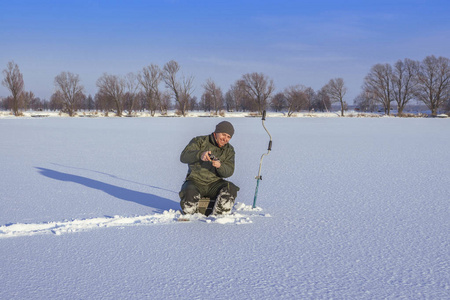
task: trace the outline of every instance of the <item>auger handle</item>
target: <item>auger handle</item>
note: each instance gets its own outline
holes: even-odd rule
[[[269,135],[270,139],[268,146],[268,150],[270,153],[272,146],[272,138],[269,132],[265,126],[264,122],[266,117],[266,110],[264,110],[262,116],[262,124],[268,135]]]

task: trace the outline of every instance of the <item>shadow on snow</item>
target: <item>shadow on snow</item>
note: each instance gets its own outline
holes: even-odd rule
[[[102,191],[114,197],[122,200],[134,202],[138,204],[146,206],[162,211],[172,209],[177,210],[180,208],[179,203],[169,199],[160,197],[152,194],[140,192],[117,186],[80,176],[61,172],[45,168],[35,167],[40,174],[49,178],[61,181],[72,182],[77,183],[84,186]]]
[[[54,165],[61,167],[79,170],[87,171],[103,175],[119,180],[135,184],[137,184],[149,187],[155,189],[157,189],[170,192],[175,194],[178,195],[178,192],[176,191],[171,190],[159,187],[146,184],[129,180],[122,178],[119,177],[115,175],[110,174],[103,172],[92,170],[90,169],[77,167],[69,166],[64,165],[56,163],[51,163]]]

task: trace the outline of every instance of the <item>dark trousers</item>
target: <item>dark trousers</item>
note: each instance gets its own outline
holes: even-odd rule
[[[181,200],[180,203],[182,210],[185,211],[185,207],[191,207],[197,203],[202,197],[208,197],[212,199],[216,198],[221,190],[224,189],[234,198],[236,198],[239,188],[231,182],[222,179],[211,184],[207,185],[202,185],[190,180],[185,181],[182,186],[181,190],[179,194]]]

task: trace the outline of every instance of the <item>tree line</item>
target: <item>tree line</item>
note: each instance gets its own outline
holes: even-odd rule
[[[437,57],[433,56],[428,56],[421,62],[409,59],[399,60],[393,65],[387,64],[377,64],[372,67],[365,78],[361,93],[356,97],[355,101],[363,110],[371,110],[376,104],[381,104],[385,112],[389,116],[392,102],[397,105],[398,114],[401,115],[406,105],[413,99],[423,102],[426,105],[433,115],[437,115],[440,108],[450,111],[450,59],[443,57]]]
[[[54,78],[55,91],[49,100],[42,100],[29,91],[25,91],[23,76],[17,64],[10,60],[3,72],[4,77],[2,84],[12,93],[7,98],[1,99],[0,108],[10,110],[18,117],[23,109],[42,110],[59,110],[73,116],[80,110],[90,110],[103,111],[107,114],[113,111],[117,116],[130,115],[138,111],[149,111],[153,117],[157,111],[164,115],[170,108],[175,108],[178,114],[185,116],[191,110],[204,110],[218,115],[222,110],[231,111],[246,111],[260,113],[269,108],[275,111],[286,111],[288,116],[302,110],[329,111],[333,103],[339,103],[341,117],[347,108],[347,103],[344,99],[347,91],[343,78],[333,78],[319,90],[299,84],[290,86],[276,93],[273,80],[263,73],[247,73],[233,83],[225,93],[210,77],[202,86],[203,92],[200,99],[194,96],[193,75],[186,76],[181,73],[181,66],[173,60],[168,62],[162,67],[152,64],[135,73],[129,73],[123,76],[104,73],[96,82],[98,90],[94,97],[86,94],[79,75],[68,72],[62,72]],[[450,59],[443,57],[437,57],[430,55],[420,62],[409,59],[399,60],[394,65],[386,64],[375,64],[364,79],[361,93],[354,99],[354,103],[361,111],[374,111],[380,104],[388,116],[391,111],[391,103],[397,103],[398,115],[402,115],[405,106],[413,99],[423,102],[435,116],[439,109],[450,110]]]

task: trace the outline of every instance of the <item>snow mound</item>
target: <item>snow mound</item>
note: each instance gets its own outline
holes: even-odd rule
[[[23,236],[30,236],[40,234],[52,234],[59,235],[67,233],[81,232],[98,228],[117,227],[162,224],[172,224],[184,221],[198,221],[207,223],[226,224],[248,224],[252,223],[252,218],[255,214],[248,214],[238,213],[235,211],[261,211],[261,208],[254,209],[241,203],[237,203],[234,208],[231,214],[227,215],[220,215],[207,217],[201,214],[187,215],[182,215],[180,211],[170,210],[160,213],[129,217],[116,215],[112,217],[108,216],[88,219],[82,219],[66,220],[58,222],[34,223],[27,224],[21,223],[11,224],[0,226],[0,238],[16,237]],[[267,214],[258,214],[260,216],[271,217]]]
[[[248,224],[252,223],[250,216],[236,213],[232,213],[228,215],[207,216],[209,217],[199,214],[197,214],[181,216],[178,220],[179,222],[183,222],[198,221],[207,223],[228,224],[237,224],[235,225],[244,224]]]
[[[246,205],[243,203],[239,203],[239,202],[235,204],[234,209],[237,211],[262,211],[262,208],[258,207],[253,208],[252,205]]]

